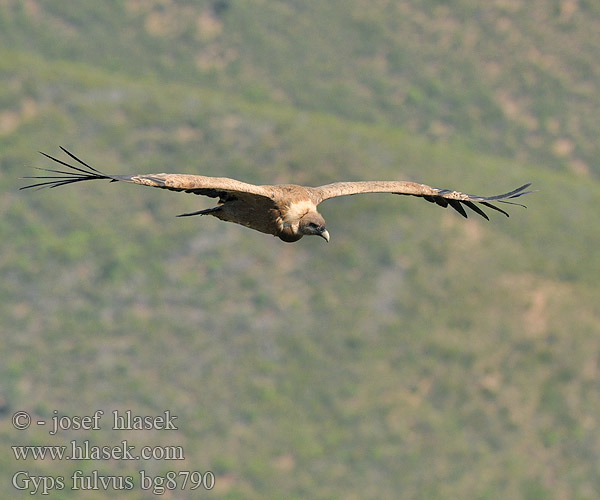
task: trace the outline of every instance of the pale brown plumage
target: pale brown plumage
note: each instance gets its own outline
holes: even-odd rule
[[[405,181],[383,181],[339,182],[318,187],[311,187],[295,185],[253,185],[228,178],[181,174],[108,175],[101,172],[87,164],[65,149],[60,148],[80,165],[76,166],[46,154],[41,154],[71,170],[40,169],[55,175],[25,177],[42,181],[22,188],[56,187],[86,180],[107,179],[112,182],[121,181],[211,197],[219,199],[217,206],[179,216],[211,215],[221,220],[237,223],[258,231],[276,236],[286,242],[294,242],[306,235],[317,235],[329,242],[329,236],[324,219],[317,210],[317,206],[323,201],[334,197],[364,193],[387,193],[417,196],[444,207],[450,206],[467,218],[466,206],[484,218],[489,218],[477,204],[496,210],[508,216],[505,211],[496,206],[492,202],[516,204],[508,200],[530,193],[527,189],[530,184],[526,184],[508,193],[489,197],[482,197]]]

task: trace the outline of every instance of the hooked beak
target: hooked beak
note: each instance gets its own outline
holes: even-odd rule
[[[319,237],[320,236],[328,242],[329,242],[330,238],[329,232],[325,229],[323,231],[319,233]]]

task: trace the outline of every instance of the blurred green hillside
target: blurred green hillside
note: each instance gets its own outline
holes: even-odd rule
[[[598,152],[600,9],[595,2],[455,1],[199,1],[145,0],[85,2],[0,0],[0,448],[1,487],[14,498],[32,497],[11,487],[11,478],[17,470],[66,478],[66,487],[48,498],[153,498],[139,486],[139,470],[158,476],[171,471],[214,471],[215,489],[167,491],[164,498],[287,499],[449,499],[597,499],[600,491],[600,318],[598,210],[600,199]],[[174,219],[176,214],[211,206],[213,200],[127,185],[100,182],[36,192],[18,191],[33,166],[51,166],[37,151],[60,156],[60,144],[109,173],[181,172],[233,177],[250,182],[320,184],[345,179],[407,179],[484,195],[499,193],[530,181],[540,192],[523,199],[529,208],[510,207],[510,219],[493,213],[491,222],[462,217],[417,199],[380,195],[335,199],[322,204],[332,242],[307,238],[293,245],[211,218]],[[15,460],[10,445],[67,445],[73,439],[97,445],[176,445],[184,447],[186,461]],[[15,431],[10,418],[19,409],[46,421],[57,415],[90,415],[99,408],[106,412],[101,431],[69,430],[50,437],[47,426]],[[112,410],[142,415],[177,414],[178,431],[122,431],[109,428]],[[70,475],[76,470],[136,478],[132,491],[71,491]]]

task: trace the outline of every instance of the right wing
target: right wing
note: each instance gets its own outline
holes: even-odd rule
[[[442,207],[450,206],[466,218],[467,216],[464,206],[469,208],[484,218],[489,220],[488,216],[476,203],[502,213],[508,217],[508,213],[492,203],[506,203],[524,206],[509,200],[528,194],[534,191],[525,191],[531,184],[526,184],[507,193],[487,197],[467,194],[462,192],[445,189],[434,188],[430,186],[407,181],[358,181],[354,182],[338,182],[314,188],[318,203],[334,197],[367,193],[388,193],[421,197]]]

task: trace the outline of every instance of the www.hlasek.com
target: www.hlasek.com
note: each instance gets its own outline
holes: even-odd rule
[[[12,477],[12,485],[17,490],[33,494],[49,495],[51,491],[67,489],[76,490],[133,490],[136,486],[145,491],[150,491],[156,495],[161,495],[168,490],[212,490],[215,484],[214,474],[210,471],[202,472],[193,470],[181,471],[170,471],[157,475],[150,474],[141,469],[135,475],[108,475],[97,470],[83,472],[78,469],[64,475],[41,475],[33,474],[26,470],[17,470]],[[139,448],[123,440],[117,445],[98,446],[86,439],[69,441],[68,445],[15,445],[11,446],[15,460],[19,463],[29,460],[37,461],[46,459],[62,461],[113,460],[134,460],[180,461],[185,459],[184,446],[143,446]],[[129,431],[144,430],[177,431],[175,420],[178,418],[167,410],[160,416],[134,416],[130,410],[120,414],[116,409],[112,414],[112,429]],[[104,414],[103,410],[98,410],[91,415],[81,416],[59,416],[56,410],[49,422],[51,429],[47,434],[54,436],[61,431],[101,430],[101,419]],[[49,423],[44,420],[34,420],[28,412],[18,411],[13,416],[13,428],[24,431],[33,424],[42,427]]]

